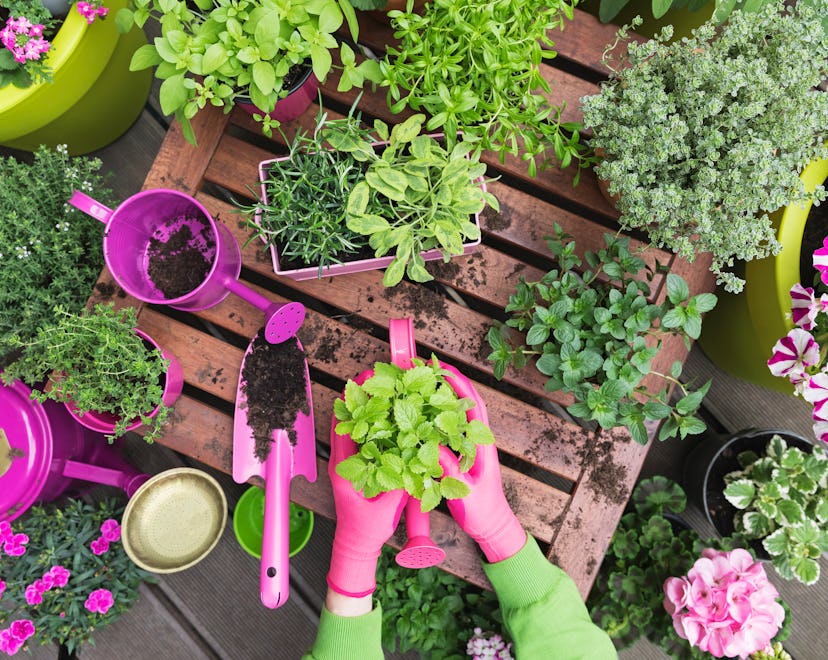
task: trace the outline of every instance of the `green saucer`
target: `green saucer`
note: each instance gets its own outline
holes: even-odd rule
[[[235,535],[241,547],[253,557],[260,559],[261,555],[264,520],[264,489],[253,486],[246,491],[239,500],[236,506],[233,517],[233,527]],[[304,548],[312,534],[314,519],[313,512],[292,502],[290,502],[290,526],[289,556],[292,557]]]

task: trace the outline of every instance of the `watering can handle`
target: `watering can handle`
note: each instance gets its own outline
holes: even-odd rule
[[[107,223],[113,213],[111,209],[98,202],[84,193],[76,189],[70,198],[68,203],[103,223]]]
[[[129,474],[121,470],[108,468],[66,459],[62,472],[63,477],[78,479],[116,487],[126,491],[128,497],[132,496],[137,489],[151,477],[147,474]]]

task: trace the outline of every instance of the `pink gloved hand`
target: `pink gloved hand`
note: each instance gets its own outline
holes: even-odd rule
[[[330,567],[327,577],[328,586],[338,593],[352,597],[363,597],[372,593],[376,586],[375,574],[377,562],[383,545],[395,531],[408,496],[403,489],[387,492],[370,499],[355,491],[352,483],[336,474],[336,465],[346,458],[357,452],[357,446],[350,437],[337,435],[334,430],[335,419],[331,431],[331,457],[328,468],[333,490],[336,513],[336,525]]]
[[[513,556],[525,545],[527,538],[526,533],[504,496],[499,462],[495,445],[478,445],[475,461],[468,473],[460,473],[458,457],[447,447],[441,446],[439,460],[445,476],[451,476],[467,484],[472,491],[464,498],[446,500],[449,510],[459,526],[477,542],[489,562],[493,563]]]

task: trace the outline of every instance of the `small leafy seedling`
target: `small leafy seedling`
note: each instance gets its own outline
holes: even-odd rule
[[[359,451],[337,465],[337,473],[349,481],[368,498],[400,488],[421,501],[421,511],[429,511],[437,506],[442,498],[453,499],[462,498],[469,493],[468,486],[458,479],[444,476],[439,461],[439,446],[446,446],[460,455],[460,471],[467,472],[474,463],[477,445],[494,443],[493,434],[487,425],[476,419],[468,420],[466,413],[476,405],[471,398],[459,398],[447,380],[452,374],[443,368],[433,355],[430,364],[414,357],[413,367],[407,370],[390,363],[375,363],[373,374],[361,385],[350,379],[346,385],[344,398],[335,400],[336,434],[351,436]]]

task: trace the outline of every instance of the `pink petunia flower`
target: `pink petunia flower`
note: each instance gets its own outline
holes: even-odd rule
[[[105,553],[109,550],[109,541],[102,536],[94,540],[90,543],[90,547],[92,551],[95,555],[101,555]]]
[[[773,355],[767,362],[769,369],[773,375],[782,377],[786,376],[795,384],[802,382],[806,377],[805,370],[808,366],[812,366],[819,361],[819,347],[811,334],[801,328],[794,328],[784,337],[779,340],[773,347]]]
[[[816,422],[813,426],[813,430],[816,437],[820,440],[828,444],[828,421],[823,421],[821,420]]]
[[[103,538],[110,542],[118,542],[121,537],[121,528],[117,520],[109,518],[103,522],[100,528]]]
[[[828,285],[828,237],[826,237],[823,243],[823,247],[814,251],[813,256],[813,265],[821,273],[821,279],[824,284]]]
[[[60,565],[56,565],[49,569],[49,574],[51,577],[55,587],[60,588],[64,587],[66,585],[71,574],[69,570]]]
[[[12,556],[22,556],[26,550],[25,546],[29,541],[28,535],[21,533],[17,534],[12,534],[6,538],[3,548],[7,555]]]
[[[824,304],[823,297],[817,300],[814,295],[814,291],[812,287],[804,287],[798,283],[790,289],[792,320],[796,325],[806,330],[812,330],[816,317],[824,308]]]
[[[84,604],[85,608],[92,613],[106,614],[114,603],[114,600],[111,592],[107,589],[97,589],[90,593]]]

